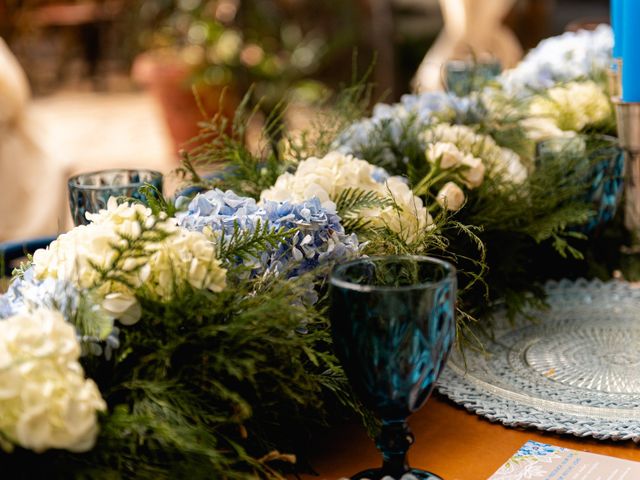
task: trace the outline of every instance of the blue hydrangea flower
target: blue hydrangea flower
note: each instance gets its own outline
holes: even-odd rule
[[[0,295],[0,318],[2,319],[34,309],[43,308],[58,310],[66,317],[77,310],[80,302],[80,293],[72,285],[52,279],[36,280],[33,269],[29,268],[19,277],[13,279],[6,293]]]
[[[306,202],[297,204],[271,201],[264,202],[265,219],[272,225],[277,228],[283,227],[287,229],[295,228],[298,230],[286,244],[281,244],[276,252],[272,254],[271,265],[278,264],[287,269],[293,266],[289,271],[288,276],[296,276],[312,270],[321,264],[354,256],[360,250],[356,234],[347,235],[336,212],[322,207],[319,198],[314,198]]]
[[[0,295],[0,320],[19,314],[23,314],[41,308],[59,311],[67,321],[75,325],[91,330],[92,335],[79,335],[79,340],[83,349],[83,354],[104,355],[107,360],[111,357],[113,350],[119,347],[118,329],[113,326],[113,319],[107,316],[99,305],[93,302],[90,295],[79,290],[70,283],[49,278],[42,280],[35,279],[34,269],[28,268],[21,277],[14,278],[6,292]],[[99,343],[104,342],[104,348]]]
[[[270,272],[286,274],[289,278],[296,277],[312,270],[322,264],[354,256],[360,250],[356,235],[347,235],[336,212],[323,207],[317,197],[302,203],[267,201],[259,205],[251,198],[240,197],[230,191],[225,192],[216,189],[197,195],[189,204],[187,210],[176,215],[180,225],[187,229],[201,231],[206,227],[229,236],[236,225],[245,230],[253,231],[257,226],[267,223],[273,228],[298,229],[296,233],[275,248],[268,249],[258,258],[244,264],[251,267],[253,276]],[[377,172],[382,180],[387,172]]]
[[[607,25],[601,25],[592,31],[581,30],[577,32],[567,32],[561,35],[543,40],[525,56],[523,60],[513,69],[506,71],[499,77],[499,81],[507,93],[517,96],[527,95],[533,90],[537,91],[549,88],[560,82],[565,82],[588,78],[596,78],[608,68],[611,62],[613,39],[611,27]]]
[[[454,94],[443,92],[429,92],[420,94],[407,94],[402,97],[400,103],[390,105],[378,104],[374,107],[372,116],[353,124],[340,134],[333,146],[338,151],[393,168],[408,162],[408,158],[396,158],[396,152],[406,151],[406,142],[420,139],[420,133],[429,125],[438,120],[450,122],[462,122],[471,115],[475,114],[480,104],[475,97],[458,97]],[[375,151],[379,158],[367,158],[370,151]]]
[[[205,226],[209,226],[215,231],[221,231],[225,234],[231,234],[234,228],[234,224],[238,224],[240,228],[251,230],[255,229],[258,220],[263,221],[263,214],[253,198],[241,197],[229,190],[225,192],[219,189],[215,189],[206,192],[197,194],[189,203],[186,211],[177,213],[176,217],[180,225],[189,230],[196,231],[202,231]],[[176,200],[177,207],[186,202],[183,196]]]
[[[437,91],[435,92],[427,92],[419,94],[406,94],[401,97],[401,103],[416,119],[421,128],[433,122],[434,115],[442,114],[450,114],[455,116],[462,112],[466,112],[470,107],[472,103],[471,99],[467,97],[459,97],[452,93]]]
[[[383,168],[375,166],[374,167],[371,176],[374,181],[378,183],[385,183],[390,177],[389,173]]]

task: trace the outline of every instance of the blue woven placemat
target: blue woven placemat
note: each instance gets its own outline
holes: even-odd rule
[[[599,439],[640,441],[640,289],[624,282],[564,281],[547,283],[549,310],[531,312],[536,321],[521,319],[510,325],[505,315],[497,315],[495,338],[485,343],[486,352],[466,351],[464,359],[458,351],[453,354],[438,383],[438,391],[471,411],[490,420],[514,427],[524,427]]]

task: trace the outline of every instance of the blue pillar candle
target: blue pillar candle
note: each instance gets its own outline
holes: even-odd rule
[[[622,29],[625,33],[622,37],[622,50],[623,54],[622,67],[622,85],[623,101],[628,102],[640,102],[640,28],[638,28],[638,22],[640,22],[640,0],[627,0],[623,2]]]
[[[624,0],[611,0],[610,7],[611,26],[612,26],[614,38],[613,51],[613,58],[622,58],[623,54],[623,34],[624,30],[623,25],[623,8]]]

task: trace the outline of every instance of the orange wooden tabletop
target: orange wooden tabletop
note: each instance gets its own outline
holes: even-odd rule
[[[424,469],[439,475],[445,480],[486,480],[528,440],[532,440],[589,452],[640,461],[640,447],[632,442],[607,442],[530,430],[514,429],[490,422],[457,406],[443,397],[434,395],[421,410],[411,417],[409,422],[417,440],[410,450],[410,462],[412,466]],[[321,476],[304,476],[304,480],[334,480],[354,474],[365,469],[379,466],[381,461],[373,442],[367,436],[363,428],[355,425],[348,425],[332,431],[318,440],[314,447],[318,457],[312,459],[312,465]]]

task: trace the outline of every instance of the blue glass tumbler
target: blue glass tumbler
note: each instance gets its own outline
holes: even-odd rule
[[[415,256],[391,256],[364,258],[338,265],[333,270],[330,277],[331,293],[330,315],[334,348],[343,366],[356,395],[382,420],[382,429],[376,443],[383,456],[383,467],[361,472],[350,478],[377,480],[389,476],[397,480],[408,473],[419,479],[437,480],[441,478],[428,472],[408,467],[406,455],[414,439],[406,421],[409,415],[421,408],[427,400],[444,365],[455,337],[455,304],[457,283],[454,266],[435,258]]]
[[[86,218],[86,212],[95,213],[107,207],[107,203],[110,197],[121,197],[132,198],[147,202],[146,196],[139,189],[146,184],[152,185],[161,193],[163,185],[163,177],[161,173],[152,170],[111,169],[81,174],[71,177],[68,182],[70,207],[73,220],[75,225],[84,225],[90,223]]]
[[[479,62],[460,60],[450,60],[444,65],[445,83],[446,90],[462,97],[469,95],[475,91],[481,91],[484,86],[499,75],[502,69],[501,64],[499,60],[492,60]]]
[[[584,199],[591,204],[596,214],[578,229],[583,233],[588,234],[610,221],[614,218],[624,190],[625,157],[617,138],[605,135],[590,135],[585,137],[580,136],[552,138],[539,142],[536,146],[536,153],[539,163],[549,157],[553,157],[560,154],[569,154],[583,156],[592,166],[589,174],[590,187]]]

